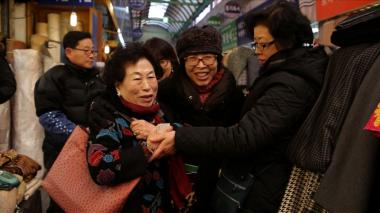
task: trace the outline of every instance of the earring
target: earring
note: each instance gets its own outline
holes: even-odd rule
[[[116,88],[117,96],[121,97],[121,94],[118,88]]]

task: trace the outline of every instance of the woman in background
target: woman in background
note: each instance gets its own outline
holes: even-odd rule
[[[162,69],[162,72],[158,72],[157,77],[159,81],[171,76],[173,72],[177,70],[179,66],[178,58],[174,49],[172,45],[166,41],[162,39],[155,37],[148,40],[144,43],[144,47],[148,49],[153,56],[156,61],[157,64],[161,64],[160,65]]]

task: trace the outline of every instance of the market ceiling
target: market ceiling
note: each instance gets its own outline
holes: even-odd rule
[[[130,21],[132,25],[132,29],[142,29],[144,25],[154,25],[162,27],[175,37],[190,25],[206,7],[210,4],[211,0],[128,0],[128,4],[126,0],[111,0],[115,8],[122,8],[130,13]],[[115,9],[115,15],[119,18],[117,19],[123,21],[128,21],[129,17],[126,17],[125,12],[118,12]]]

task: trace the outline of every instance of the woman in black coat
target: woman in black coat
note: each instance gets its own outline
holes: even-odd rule
[[[0,47],[0,104],[4,103],[5,102],[12,97],[16,90],[16,83],[14,75],[5,58],[5,49],[3,44],[1,42]]]
[[[255,52],[261,65],[260,74],[252,87],[243,107],[240,120],[237,125],[226,127],[185,127],[157,136],[150,137],[148,142],[162,142],[152,157],[157,158],[176,152],[181,152],[192,155],[224,158],[222,172],[228,173],[236,179],[245,178],[249,172],[254,176],[254,181],[245,200],[237,210],[237,212],[277,212],[286,187],[292,166],[285,156],[285,151],[290,140],[295,134],[316,100],[320,92],[328,57],[321,48],[310,48],[304,47],[306,43],[312,44],[313,36],[309,22],[294,5],[288,2],[280,2],[259,13],[251,15],[248,20],[248,26],[253,35]],[[217,206],[220,212],[225,212],[221,206]]]
[[[237,123],[242,103],[242,93],[237,89],[235,80],[231,72],[224,68],[222,62],[222,41],[221,34],[213,27],[207,25],[202,27],[195,26],[183,32],[176,43],[176,47],[180,63],[179,69],[174,72],[172,76],[160,82],[158,93],[158,100],[170,106],[176,116],[176,121],[185,125],[198,126],[228,126]],[[197,198],[197,202],[193,208],[193,212],[207,212],[208,205],[217,180],[217,176],[220,166],[220,160],[208,158],[193,155],[184,157],[187,164],[187,168],[196,168],[188,171],[193,182],[195,191]]]

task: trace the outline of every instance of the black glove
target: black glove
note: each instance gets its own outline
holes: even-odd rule
[[[115,114],[117,110],[114,106],[104,99],[99,96],[95,98],[94,99],[91,104],[89,110],[89,124],[90,128],[95,128],[93,129],[97,130],[109,127],[111,125],[114,118],[114,114]]]

